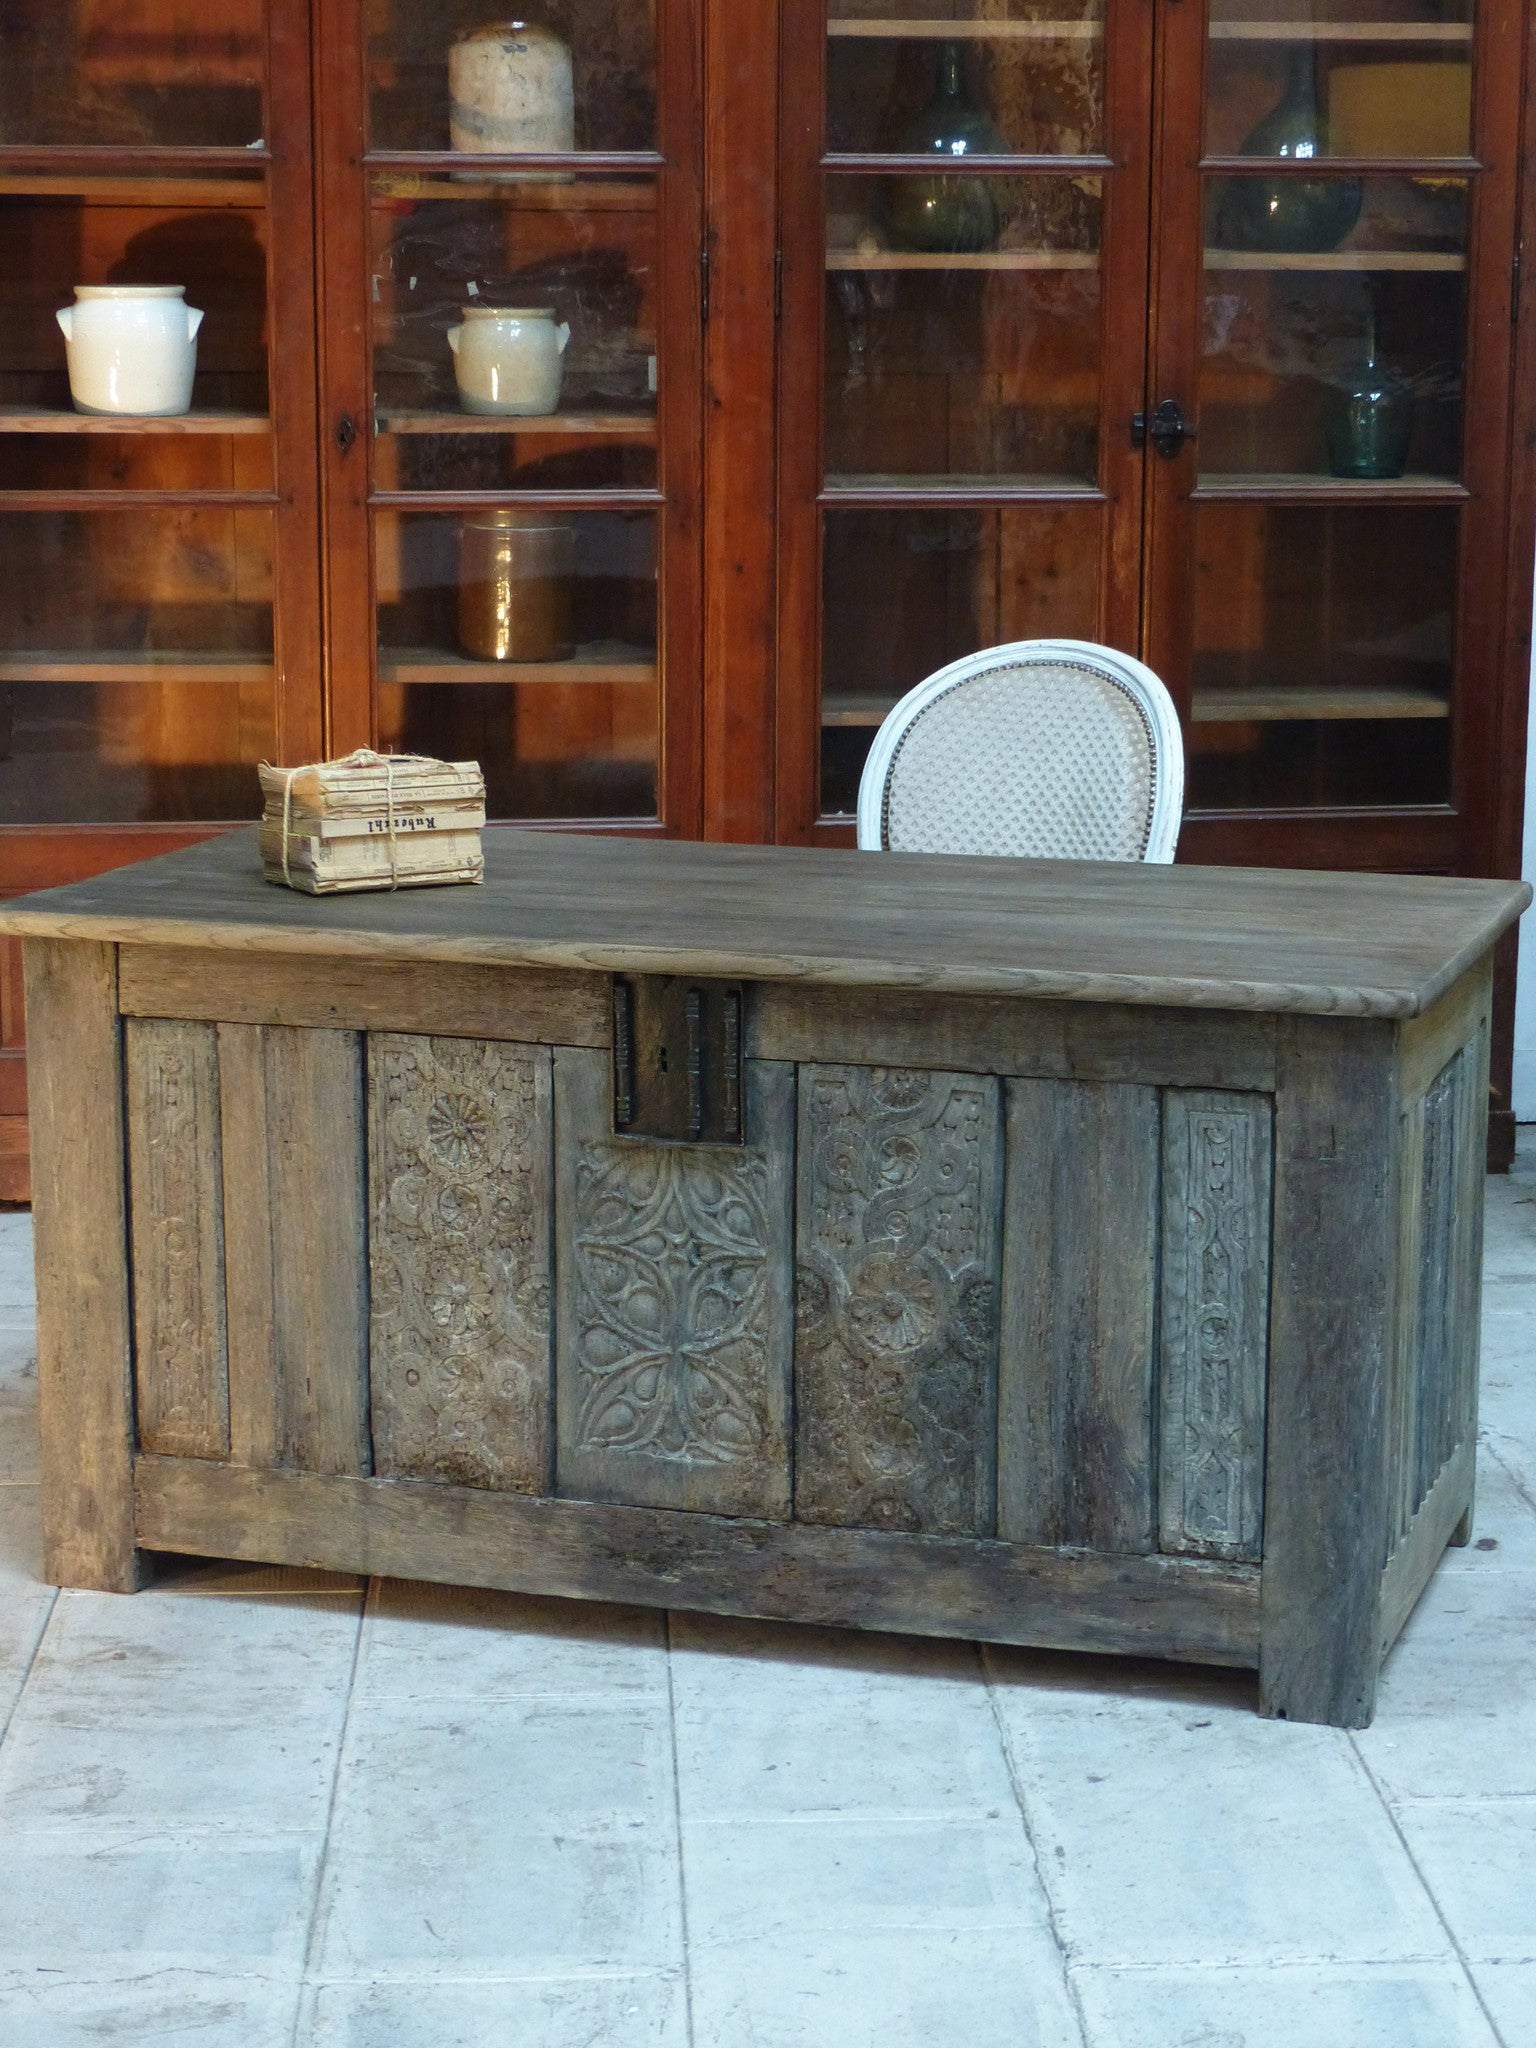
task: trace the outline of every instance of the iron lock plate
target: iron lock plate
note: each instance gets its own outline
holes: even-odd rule
[[[612,988],[613,1028],[613,1126],[616,1134],[695,1143],[743,1144],[742,1032],[743,994],[740,982],[673,976],[614,977]]]

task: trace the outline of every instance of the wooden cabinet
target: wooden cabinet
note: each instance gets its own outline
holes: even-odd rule
[[[1519,164],[1527,31],[1503,0],[850,0],[548,0],[539,15],[572,51],[574,150],[474,156],[450,148],[449,51],[495,12],[478,0],[80,0],[15,0],[0,27],[0,894],[81,876],[253,814],[256,763],[373,743],[481,758],[497,817],[624,832],[848,843],[862,758],[895,697],[945,659],[1007,636],[1080,633],[1141,653],[1174,690],[1190,751],[1186,860],[1511,873],[1518,856],[1533,534],[1531,325],[1518,325]],[[192,414],[156,423],[74,413],[54,314],[79,282],[179,282],[206,312]],[[556,410],[511,419],[462,409],[448,335],[478,303],[546,309],[571,330]],[[24,1086],[13,972],[0,978],[0,1195],[24,1188]],[[470,617],[496,571],[532,620],[521,640],[489,645]]]

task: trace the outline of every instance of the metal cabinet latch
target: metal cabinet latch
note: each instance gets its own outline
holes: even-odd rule
[[[740,983],[664,976],[640,976],[613,980],[613,1126],[616,1134],[690,1142],[743,1143],[742,992]]]
[[[1142,449],[1149,439],[1160,456],[1170,460],[1179,453],[1185,441],[1196,439],[1196,429],[1188,420],[1177,400],[1164,399],[1149,416],[1140,410],[1132,414],[1131,435],[1133,448]]]

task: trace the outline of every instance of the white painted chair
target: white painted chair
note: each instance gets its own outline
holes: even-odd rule
[[[1086,641],[1040,639],[997,646],[954,662],[917,685],[896,704],[877,733],[860,782],[856,844],[864,849],[1170,863],[1182,819],[1184,767],[1182,737],[1175,708],[1163,683],[1149,668],[1122,653]]]

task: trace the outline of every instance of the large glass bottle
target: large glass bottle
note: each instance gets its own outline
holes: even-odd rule
[[[892,179],[886,197],[886,224],[898,244],[915,251],[943,253],[977,253],[991,248],[997,240],[1000,217],[987,179],[944,176],[915,176]],[[893,139],[896,153],[962,160],[968,156],[1002,154],[1007,147],[991,118],[969,98],[965,84],[962,45],[957,39],[940,44],[938,81],[934,95],[922,112]]]
[[[1229,179],[1220,209],[1220,239],[1225,246],[1241,250],[1293,253],[1325,252],[1336,248],[1359,219],[1364,191],[1358,177],[1335,177],[1313,180],[1286,176],[1270,180],[1247,176]],[[1322,150],[1322,124],[1316,97],[1314,51],[1304,44],[1291,49],[1285,94],[1275,108],[1255,127],[1242,144],[1243,156],[1305,160],[1317,157]]]

